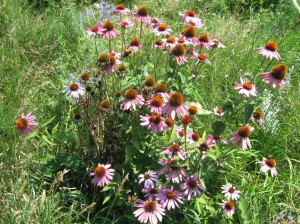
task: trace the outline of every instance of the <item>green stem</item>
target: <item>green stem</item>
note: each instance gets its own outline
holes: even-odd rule
[[[140,35],[139,40],[141,40],[142,34],[142,26],[143,22],[141,20],[140,31]]]

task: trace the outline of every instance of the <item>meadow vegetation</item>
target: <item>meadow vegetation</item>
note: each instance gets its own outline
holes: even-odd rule
[[[123,52],[121,34],[110,41],[87,35],[86,29],[109,20],[115,23],[115,28],[121,32],[121,28],[116,23],[119,18],[112,11],[119,1],[101,2],[100,8],[92,4],[68,0],[56,1],[23,1],[3,0],[0,6],[0,77],[0,167],[1,171],[0,198],[0,223],[140,223],[133,213],[137,209],[127,197],[131,195],[143,200],[143,184],[139,184],[138,176],[150,170],[158,171],[163,167],[158,162],[161,151],[174,142],[191,152],[183,167],[199,176],[199,184],[205,188],[201,194],[184,201],[179,208],[165,212],[162,223],[273,223],[276,218],[282,215],[288,224],[288,215],[300,223],[300,139],[300,38],[300,23],[299,14],[290,1],[260,1],[250,1],[256,5],[242,4],[235,5],[230,1],[220,0],[204,1],[196,0],[174,1],[169,0],[147,1],[128,0],[122,2],[134,12],[134,6],[145,6],[149,9],[151,17],[162,19],[173,31],[173,36],[177,37],[185,27],[179,14],[192,8],[202,20],[204,27],[196,30],[198,35],[206,33],[224,44],[226,48],[202,51],[212,65],[205,63],[198,66],[193,59],[179,66],[173,56],[153,48],[153,42],[160,37],[155,35],[146,27],[141,31],[139,24],[125,31],[124,45],[128,46],[133,37],[140,38],[143,48],[129,57],[120,59],[126,67],[127,72],[105,75],[98,73],[101,66],[98,55],[110,53],[109,49]],[[252,147],[245,150],[231,142],[225,145],[217,144],[206,152],[195,144],[187,144],[187,139],[178,140],[174,128],[158,133],[153,133],[141,124],[141,117],[150,112],[144,107],[135,110],[120,108],[129,88],[135,88],[144,98],[152,96],[145,80],[150,77],[168,86],[169,93],[180,92],[189,106],[196,105],[200,114],[192,117],[191,129],[201,134],[201,145],[209,134],[219,134],[227,140],[242,126],[248,124],[255,128],[251,134]],[[83,101],[71,99],[66,90],[86,71],[97,81],[81,83],[86,87],[91,86],[93,91]],[[288,71],[283,89],[273,88],[262,81],[260,73],[271,71],[277,64],[286,64]],[[222,202],[224,198],[221,187],[230,182],[241,192],[233,216],[223,214]],[[90,174],[98,164],[110,164],[115,173],[110,183],[102,187],[94,186]],[[30,112],[39,124],[30,135],[21,135],[15,124],[22,115]],[[270,40],[277,41],[281,61],[265,59],[256,49],[263,46]],[[258,90],[258,96],[245,97],[234,88],[235,82],[240,83],[241,77],[252,81]],[[276,159],[277,176],[261,172],[260,160],[271,157]],[[264,113],[262,126],[250,120],[251,113],[260,108]],[[224,118],[213,113],[215,107],[221,108],[225,113]],[[187,133],[188,127],[181,123],[189,122],[177,118],[177,122]],[[159,185],[163,185],[167,179],[160,176]],[[99,104],[109,98],[109,107],[106,103]]]

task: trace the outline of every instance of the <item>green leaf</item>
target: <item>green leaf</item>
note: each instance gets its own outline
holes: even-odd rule
[[[56,144],[51,141],[46,137],[48,136],[42,135],[42,138],[49,144],[53,146],[56,145]]]
[[[54,120],[56,116],[53,117],[41,124],[41,127],[44,127],[50,123]]]
[[[27,140],[33,138],[38,135],[39,131],[40,130],[36,129],[34,131],[29,134],[26,138]]]
[[[109,190],[110,188],[111,190],[111,186],[110,185],[106,185],[102,190],[101,192],[104,192]]]
[[[224,123],[220,121],[217,121],[213,123],[212,127],[214,131],[214,134],[219,135],[223,133],[226,127]]]
[[[103,206],[108,200],[109,202],[109,200],[111,197],[111,195],[107,195],[104,200],[102,204]]]
[[[248,121],[252,114],[253,110],[253,106],[252,104],[248,104],[247,106],[246,104],[244,115],[244,120],[245,118],[244,122],[245,126],[248,122]]]
[[[46,164],[51,160],[55,158],[52,154],[45,154],[47,155],[43,155],[37,158],[36,161],[42,164]]]

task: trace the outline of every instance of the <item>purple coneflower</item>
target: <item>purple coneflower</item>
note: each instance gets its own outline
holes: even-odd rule
[[[132,22],[127,19],[123,20],[118,20],[117,23],[123,28],[129,28],[134,26],[133,22]]]
[[[121,109],[125,111],[128,110],[132,111],[136,109],[136,107],[142,108],[140,107],[144,104],[144,100],[142,96],[137,94],[139,93],[134,89],[130,88],[125,93],[125,99],[122,103],[120,107]]]
[[[232,216],[235,212],[235,204],[231,201],[223,201],[222,207],[223,205],[223,210],[224,214],[226,214],[230,216]]]
[[[208,50],[210,50],[212,48],[210,44],[211,41],[208,35],[207,34],[203,34],[201,35],[200,35],[198,39],[198,43],[199,47],[203,47]]]
[[[187,178],[186,178],[185,182],[180,184],[180,187],[183,191],[184,189],[184,194],[186,195],[188,200],[190,200],[192,196],[196,196],[201,194],[200,190],[204,191],[206,189],[199,183],[198,178],[198,176],[197,175],[193,175]]]
[[[27,115],[22,114],[21,117],[17,119],[16,124],[17,129],[18,127],[19,132],[23,134],[23,135],[27,135],[33,131],[36,126],[38,126],[38,123],[35,122],[36,117],[31,115],[32,112],[27,113],[29,114],[25,114]]]
[[[175,56],[176,58],[177,64],[180,65],[185,64],[183,63],[187,62],[187,57],[185,55],[185,49],[183,45],[177,44],[179,45],[174,46],[171,50],[170,54]]]
[[[172,94],[171,94],[165,106],[165,112],[167,115],[172,117],[172,119],[176,119],[175,118],[176,113],[178,117],[181,117],[188,114],[188,108],[184,103],[184,99],[181,93],[176,92]]]
[[[286,76],[288,73],[288,67],[284,64],[280,64],[278,65],[273,67],[271,71],[269,72],[261,73],[262,79],[262,81],[266,82],[266,83],[275,88],[283,88],[285,84],[285,82],[284,80]]]
[[[278,52],[277,51],[277,47],[278,49],[277,43],[274,41],[268,41],[270,42],[266,42],[268,43],[263,47],[258,48],[259,53],[266,57],[270,59],[275,58],[278,62],[281,58]]]
[[[112,74],[115,70],[116,72],[117,66],[122,64],[122,62],[114,56],[112,55],[116,55],[115,53],[111,53],[109,56],[109,60],[104,64],[102,72],[105,74]]]
[[[259,124],[260,125],[262,125],[264,122],[263,118],[262,120],[263,115],[263,111],[261,110],[257,110],[253,112],[250,118],[251,120]]]
[[[159,161],[160,164],[165,165],[158,173],[160,175],[165,174],[169,175],[167,177],[167,182],[169,182],[172,180],[173,183],[180,183],[181,180],[182,182],[183,177],[188,176],[188,175],[184,168],[180,167],[177,163],[178,162],[177,159],[170,159],[168,160],[160,158]]]
[[[224,114],[224,112],[220,109],[217,108],[219,107],[214,107],[214,114],[218,116],[223,116]]]
[[[150,100],[146,102],[147,106],[151,108],[151,113],[155,113],[161,115],[164,111],[164,103],[162,97],[158,95],[156,95]]]
[[[170,186],[172,187],[170,189],[166,189],[162,190],[160,194],[158,196],[159,201],[160,199],[160,204],[162,204],[162,207],[165,209],[169,210],[174,209],[177,207],[179,208],[178,202],[179,203],[183,204],[184,198],[181,196],[183,195],[182,193],[175,190],[174,191],[174,186]]]
[[[114,13],[117,15],[121,15],[126,14],[130,12],[130,10],[123,5],[125,4],[118,4],[114,10]]]
[[[183,160],[185,160],[185,159],[187,152],[179,145],[174,143],[168,147],[163,151],[159,154],[167,154],[169,158],[175,158],[173,157],[177,156]]]
[[[150,187],[148,186],[154,187],[154,183],[158,181],[158,179],[157,172],[151,171],[147,171],[146,173],[142,174],[141,173],[138,177],[139,179],[139,183],[140,185],[143,181],[144,183],[144,187],[146,188]]]
[[[236,82],[234,83],[235,85],[234,89],[235,89],[239,90],[239,94],[245,94],[248,98],[251,94],[253,96],[257,96],[258,93],[256,89],[256,86],[254,85],[250,82],[244,81],[242,78],[241,80],[241,84],[240,84]]]
[[[191,144],[199,142],[201,139],[200,133],[198,132],[192,132],[187,135],[187,140],[189,144]]]
[[[110,21],[106,21],[103,25],[101,30],[100,31],[99,37],[100,36],[102,38],[112,39],[113,38],[120,34],[119,31],[118,31],[114,28],[114,24]]]
[[[155,88],[155,95],[161,96],[164,102],[167,102],[170,96],[170,94],[168,92],[168,87],[164,84],[157,84]]]
[[[245,150],[249,147],[250,148],[252,147],[250,141],[249,136],[250,138],[251,131],[255,130],[253,129],[255,128],[248,126],[250,125],[245,125],[247,126],[243,126],[236,131],[233,135],[233,136],[230,137],[228,141],[231,142],[231,141],[235,141],[237,145],[239,145],[244,150]]]
[[[140,41],[136,38],[133,38],[130,42],[130,47],[129,45],[128,50],[137,51],[141,49],[143,47],[140,45]]]
[[[141,116],[140,115],[141,119],[140,120],[142,121],[141,125],[143,126],[147,126],[149,130],[150,130],[154,133],[159,132],[163,132],[168,126],[165,124],[164,119],[164,118],[157,114],[151,114],[153,115]]]
[[[160,192],[158,188],[154,186],[149,186],[146,188],[142,189],[142,191],[145,195],[144,194],[144,198],[147,198],[149,200],[156,200],[158,195],[159,195],[159,191]]]
[[[79,83],[73,83],[68,86],[67,87],[66,95],[68,95],[69,94],[71,98],[76,99],[80,98],[79,97],[84,95],[85,93],[85,88]]]
[[[187,41],[191,44],[194,45],[198,45],[199,40],[198,40],[195,28],[194,26],[189,26],[185,28],[181,33],[181,35],[185,38],[183,39]]]
[[[137,198],[137,202],[134,206],[139,208],[135,211],[133,213],[138,219],[141,223],[147,223],[149,220],[150,224],[157,224],[158,220],[161,221],[162,221],[162,215],[165,215],[164,211],[165,211],[160,204],[156,203],[158,202],[156,201],[149,200],[145,201],[138,199]]]
[[[227,144],[227,141],[223,139],[221,139],[219,135],[215,134],[213,135],[209,134],[208,137],[209,138],[210,138],[213,143],[220,142],[224,144]]]
[[[149,12],[147,8],[144,6],[142,6],[138,8],[137,11],[138,12],[133,13],[134,17],[133,18],[138,21],[148,23],[151,21],[151,17],[149,16]]]
[[[194,51],[193,58],[197,59],[197,60],[196,64],[200,63],[198,62],[206,63],[211,65],[211,63],[204,54],[199,54],[195,52]]]
[[[182,17],[181,19],[185,24],[192,25],[198,28],[202,28],[203,26],[202,22],[200,18],[196,16],[196,14],[194,10],[190,9],[191,10],[188,10],[183,14],[180,13],[180,14]]]
[[[224,45],[216,39],[212,39],[210,42],[210,46],[214,48],[226,48],[226,46]]]
[[[274,158],[270,157],[268,159],[264,158],[263,157],[263,161],[257,163],[261,164],[262,168],[261,166],[261,171],[265,173],[269,171],[270,170],[272,178],[273,176],[278,176],[278,173],[275,167],[276,167],[276,162]]]
[[[176,46],[176,39],[174,37],[170,37],[162,40],[164,44],[165,47],[168,48],[172,48]]]
[[[223,189],[222,193],[226,195],[223,196],[228,197],[228,199],[229,201],[232,197],[232,200],[236,200],[241,197],[240,196],[239,193],[241,192],[235,189],[237,188],[233,186],[233,185],[229,183],[227,184],[222,186],[221,188]]]
[[[90,176],[94,176],[93,180],[92,178],[92,183],[100,187],[102,187],[110,183],[113,177],[114,173],[114,169],[110,169],[111,165],[110,164],[104,165],[100,165],[102,164],[98,163],[98,167],[96,167],[94,172],[90,173]]]
[[[101,28],[102,30],[102,26],[100,23],[95,26],[87,29],[86,32],[88,35],[93,35],[91,36],[99,35],[100,33]]]
[[[163,23],[163,21],[157,18],[154,18],[152,19],[148,22],[147,27],[152,28],[156,26],[158,26],[158,25]]]
[[[153,33],[156,35],[170,35],[172,32],[172,30],[168,28],[166,24],[159,24],[157,27],[157,28],[152,29]]]

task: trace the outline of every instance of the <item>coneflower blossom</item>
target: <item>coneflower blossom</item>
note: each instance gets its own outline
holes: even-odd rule
[[[191,44],[193,45],[197,45],[199,40],[198,39],[196,33],[195,27],[193,26],[189,26],[184,29],[183,30],[181,34],[184,38],[187,41]]]
[[[170,94],[168,92],[168,87],[166,85],[162,84],[157,84],[155,88],[155,95],[157,95],[161,96],[164,102],[167,102],[170,96]]]
[[[207,34],[203,34],[201,35],[200,35],[198,39],[198,43],[199,47],[203,47],[208,50],[210,50],[212,48],[210,44],[211,41],[208,35]]]
[[[277,43],[274,41],[268,41],[270,42],[266,42],[268,43],[263,47],[258,48],[259,53],[266,57],[270,59],[275,58],[278,62],[281,58],[278,52],[277,51],[277,47],[278,49]]]
[[[125,93],[125,99],[122,103],[120,107],[121,109],[125,111],[128,110],[132,111],[136,109],[136,107],[142,108],[140,107],[144,104],[144,100],[142,96],[137,94],[139,93],[134,89],[130,88]]]
[[[153,45],[154,48],[162,50],[164,49],[163,41],[160,39],[159,39],[155,41]]]
[[[276,162],[274,158],[270,157],[268,159],[264,158],[263,159],[261,162],[257,162],[262,165],[261,170],[264,173],[268,172],[270,170],[272,178],[273,176],[278,176],[278,173],[275,167],[276,167]]]
[[[93,35],[91,36],[100,35],[100,30],[102,29],[102,25],[100,23],[95,26],[87,29],[86,32],[88,35]]]
[[[156,35],[170,35],[172,32],[172,30],[168,28],[166,24],[159,24],[157,27],[157,28],[152,29],[152,32]]]
[[[176,46],[176,39],[173,37],[168,37],[170,38],[162,39],[162,40],[164,44],[164,46],[168,48],[172,48]]]
[[[224,112],[220,109],[217,108],[219,107],[214,107],[214,114],[218,116],[223,116],[224,114]]]
[[[153,201],[151,200],[145,201],[138,199],[137,198],[137,202],[134,206],[139,208],[135,211],[133,213],[138,219],[141,223],[145,223],[150,222],[150,224],[157,224],[158,220],[161,221],[162,221],[162,215],[165,215],[164,211],[165,211],[160,204],[157,203],[157,201]]]
[[[150,171],[145,172],[147,173],[141,174],[138,176],[139,180],[139,184],[142,184],[140,183],[144,182],[144,187],[146,188],[150,187],[148,186],[154,187],[155,182],[158,182],[158,178],[157,173],[158,172]]]
[[[134,23],[127,19],[123,20],[118,20],[117,23],[123,28],[129,28],[134,26]]]
[[[223,191],[221,192],[226,195],[223,196],[228,197],[228,200],[233,199],[231,200],[236,200],[241,197],[240,196],[239,193],[241,192],[235,189],[237,188],[233,186],[233,185],[229,183],[225,185],[224,185],[221,187]]]
[[[159,154],[167,154],[169,158],[175,158],[173,157],[177,156],[183,160],[185,160],[185,159],[187,152],[179,145],[174,143],[168,147],[163,151]]]
[[[23,113],[20,118],[17,119],[16,124],[17,129],[18,127],[19,132],[23,134],[23,135],[27,135],[33,131],[36,126],[38,126],[38,123],[35,122],[36,117],[32,115],[31,116],[32,112],[29,112],[29,113],[25,115]]]
[[[186,178],[185,182],[180,184],[180,187],[183,191],[184,189],[184,195],[186,195],[188,200],[190,200],[192,196],[196,196],[201,194],[200,190],[204,191],[206,189],[199,183],[198,178],[198,176],[197,175],[193,175],[187,178]]]
[[[222,142],[220,143],[227,144],[227,141],[223,139],[221,139],[219,135],[215,134],[213,135],[209,134],[208,137],[209,138],[210,138],[213,143]]]
[[[226,48],[226,46],[224,45],[216,39],[212,39],[210,42],[210,46],[214,48]]]
[[[120,34],[119,31],[118,31],[114,28],[114,24],[112,22],[108,21],[106,21],[103,25],[101,30],[100,31],[99,37],[100,36],[102,38],[112,39],[113,38]]]
[[[193,144],[199,142],[201,140],[201,136],[199,132],[192,132],[187,135],[187,140],[189,144]]]
[[[269,72],[261,73],[262,79],[264,82],[275,88],[283,88],[285,84],[285,82],[284,80],[286,76],[288,73],[288,67],[284,64],[280,64],[278,65],[273,67],[271,71]]]
[[[200,148],[201,155],[201,159],[204,159],[205,157],[205,155],[209,149],[215,146],[215,145],[214,141],[211,138],[207,137],[203,143],[198,146],[199,150]]]
[[[156,26],[158,26],[158,25],[163,23],[163,21],[157,18],[154,18],[152,19],[148,22],[147,27],[152,28]]]
[[[156,200],[157,198],[158,193],[159,195],[159,189],[154,186],[149,186],[146,188],[142,189],[142,191],[145,195],[144,194],[144,198],[146,198],[150,200]]]
[[[80,98],[79,97],[84,95],[85,93],[85,88],[79,83],[73,83],[68,86],[67,87],[66,95],[68,95],[69,94],[71,98],[76,99]]]
[[[211,65],[211,63],[204,54],[199,54],[195,52],[194,51],[193,58],[197,59],[197,60],[196,64],[200,63],[198,62],[206,63]]]
[[[164,118],[157,114],[151,114],[153,115],[141,116],[140,115],[141,119],[140,120],[142,121],[141,125],[143,126],[147,126],[149,130],[150,130],[154,133],[159,132],[163,132],[168,126],[165,124],[164,119]]]
[[[130,10],[123,5],[125,4],[118,4],[114,10],[114,13],[117,15],[121,15],[126,14],[130,12]]]
[[[185,50],[184,46],[179,44],[179,45],[174,46],[171,50],[171,53],[170,54],[175,56],[176,58],[177,64],[181,65],[185,63],[186,61],[187,63],[187,57],[185,55]]]
[[[137,11],[138,12],[133,13],[134,16],[132,17],[136,20],[141,22],[148,23],[151,21],[151,17],[149,16],[149,12],[147,8],[144,6],[142,6],[138,8]]]
[[[114,169],[110,169],[111,165],[109,164],[105,165],[101,165],[99,162],[97,167],[96,167],[94,172],[90,173],[90,176],[94,176],[93,180],[92,178],[92,183],[100,187],[102,187],[110,183],[113,177],[114,173]]]
[[[136,38],[133,38],[130,42],[130,47],[129,45],[128,50],[137,51],[141,49],[143,47],[140,45],[140,41]]]
[[[180,139],[184,139],[185,135],[185,133],[184,129],[183,129],[179,127],[177,127],[176,130],[176,136]]]
[[[188,114],[188,108],[184,103],[184,98],[181,93],[176,92],[172,94],[171,94],[165,106],[165,112],[167,115],[172,117],[172,119],[176,119],[175,118],[176,113],[178,117],[181,117]]]
[[[152,99],[146,102],[146,105],[151,108],[151,113],[155,113],[161,115],[164,111],[164,102],[161,96],[157,95],[155,95]]]
[[[196,16],[196,14],[194,10],[190,9],[191,10],[188,10],[183,14],[180,13],[178,14],[182,16],[181,20],[186,24],[190,25],[194,25],[195,27],[202,28],[202,22],[200,18]]]
[[[174,191],[174,186],[170,186],[172,187],[169,189],[165,189],[161,191],[161,192],[157,197],[161,204],[163,208],[169,210],[174,209],[177,207],[179,208],[178,202],[179,203],[183,204],[184,202],[184,198],[181,196],[183,195],[182,193],[175,190]]]
[[[259,124],[260,125],[262,125],[264,122],[263,118],[262,120],[263,115],[263,111],[261,110],[257,110],[253,112],[250,118],[250,120],[251,120]]]
[[[183,177],[188,176],[188,175],[184,168],[181,167],[177,162],[178,162],[177,159],[170,159],[168,160],[160,158],[158,163],[159,163],[165,166],[159,171],[159,175],[165,174],[169,175],[167,177],[167,182],[169,182],[172,180],[173,183],[180,183],[183,179]]]
[[[235,204],[231,201],[223,201],[223,204],[222,205],[224,214],[226,214],[230,216],[234,215],[235,213]]]
[[[122,62],[114,56],[113,57],[111,53],[109,56],[109,58],[108,62],[104,64],[102,72],[105,74],[111,74],[116,71],[117,67],[117,66],[122,64]]]
[[[179,44],[186,46],[191,44],[191,42],[186,39],[187,38],[180,36],[182,37],[176,38],[175,37],[176,43],[175,42],[176,45]]]
[[[239,94],[245,94],[248,98],[251,94],[253,96],[257,96],[258,93],[256,89],[256,86],[254,85],[250,82],[244,81],[242,78],[241,80],[241,84],[240,84],[236,82],[234,83],[235,85],[234,89],[235,89],[239,90]]]
[[[239,145],[244,150],[245,150],[249,147],[250,148],[252,147],[250,141],[249,136],[250,138],[251,131],[255,130],[253,129],[255,128],[248,126],[250,125],[245,125],[247,126],[243,126],[236,131],[233,135],[233,136],[230,137],[228,141],[231,142],[231,141],[235,141],[237,145]]]

